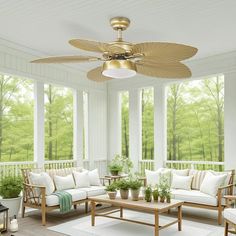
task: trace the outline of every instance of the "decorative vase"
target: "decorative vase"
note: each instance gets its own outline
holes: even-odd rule
[[[10,223],[9,226],[9,230],[12,232],[17,232],[18,230],[18,224],[17,219],[13,219]]]
[[[118,191],[110,192],[108,191],[107,193],[110,199],[113,200],[116,198],[117,192]]]
[[[128,199],[129,194],[129,190],[126,190],[120,189],[120,195],[122,199]]]
[[[2,199],[1,200],[2,205],[3,205],[8,208],[9,208],[8,216],[11,217],[18,217],[19,212],[21,204],[22,196],[16,198]]]
[[[131,196],[133,201],[138,201],[139,199],[139,197],[140,189],[131,189]]]

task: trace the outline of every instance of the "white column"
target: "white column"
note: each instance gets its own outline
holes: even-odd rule
[[[43,168],[44,166],[44,84],[43,82],[35,81],[34,86],[34,161],[37,162],[37,167],[39,168]]]
[[[162,167],[163,167],[165,161],[167,156],[167,149],[166,151],[167,145],[166,147],[167,139],[167,133],[166,135],[167,130],[166,119],[167,119],[166,112],[166,105],[165,86],[162,84],[154,86],[154,151],[155,169]]]
[[[129,154],[130,158],[133,163],[134,167],[134,172],[137,172],[139,169],[139,160],[141,160],[141,150],[142,146],[141,139],[141,107],[140,90],[138,89],[132,89],[134,90],[129,90]]]
[[[109,132],[108,145],[109,149],[108,154],[108,160],[110,160],[117,154],[121,154],[121,114],[120,93],[116,91],[111,91],[108,95],[108,107],[109,105],[108,112],[109,129],[108,132]]]
[[[77,162],[77,166],[82,166],[83,164],[83,123],[84,125],[83,116],[83,91],[75,90],[74,89],[73,98],[73,108],[74,106],[73,113],[73,159]]]
[[[236,143],[236,72],[231,72],[233,73],[229,73],[225,74],[225,95],[224,102],[225,106],[224,113],[224,120],[225,148],[225,169],[228,170],[232,169],[236,169],[236,153],[235,149]]]

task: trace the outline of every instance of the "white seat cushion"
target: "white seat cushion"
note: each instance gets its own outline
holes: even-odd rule
[[[91,186],[87,188],[80,188],[80,190],[85,191],[87,193],[87,197],[97,196],[98,195],[102,195],[106,193],[105,188],[107,187],[103,186]]]
[[[197,190],[191,190],[191,191],[179,189],[171,189],[171,193],[173,198],[178,200],[182,200],[186,202],[193,203],[208,205],[217,206],[217,198],[207,194],[201,192]]]
[[[73,202],[86,199],[87,197],[87,196],[86,192],[81,190],[75,189],[70,189],[66,190],[63,190],[71,194],[72,196],[72,200]],[[49,206],[54,206],[59,205],[59,198],[55,195],[48,195],[50,196],[46,196],[46,205]]]
[[[223,214],[225,219],[229,220],[231,222],[236,224],[236,208],[228,208],[224,210]]]

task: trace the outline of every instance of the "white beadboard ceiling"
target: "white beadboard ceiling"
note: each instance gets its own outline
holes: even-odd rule
[[[4,39],[35,50],[41,54],[46,56],[85,54],[85,53],[71,46],[67,43],[69,39],[75,38],[79,38],[103,41],[110,41],[114,39],[116,35],[109,24],[109,18],[116,16],[125,16],[131,18],[131,25],[124,34],[125,40],[133,42],[152,41],[161,41],[181,43],[192,45],[198,48],[199,52],[195,58],[201,58],[235,50],[236,50],[236,32],[235,28],[236,16],[236,0],[130,0],[0,0],[0,37]],[[85,64],[75,65],[78,69],[85,71],[97,65],[92,63],[89,65]]]

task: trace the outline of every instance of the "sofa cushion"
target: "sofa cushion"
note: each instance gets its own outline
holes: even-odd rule
[[[75,187],[74,179],[71,173],[70,175],[64,176],[59,176],[55,175],[54,178],[55,185],[57,190],[63,190],[76,188]]]
[[[189,169],[183,169],[179,170],[177,169],[173,169],[171,170],[172,174],[175,174],[181,176],[188,176],[189,174]]]
[[[106,193],[105,188],[107,187],[103,186],[91,186],[87,188],[80,188],[80,190],[85,191],[87,193],[87,197],[97,196],[98,195],[102,195]]]
[[[73,174],[75,181],[76,188],[83,188],[90,187],[90,183],[88,171],[87,170],[82,172],[73,171]]]
[[[40,173],[36,173],[30,172],[29,174],[29,178],[30,184],[41,186],[45,186],[46,188],[46,195],[50,195],[51,194],[55,191],[55,187],[53,181],[50,176],[46,173],[44,172]],[[39,193],[40,192],[36,193],[39,194]]]
[[[90,170],[88,174],[89,176],[90,185],[97,186],[101,186],[100,177],[99,179],[98,169],[95,169],[91,171]]]
[[[224,210],[223,214],[225,219],[229,220],[231,222],[236,224],[236,208],[228,208]]]
[[[171,189],[171,193],[173,198],[179,200],[180,200],[191,203],[195,203],[199,204],[208,205],[217,206],[217,198],[201,192],[197,190],[191,190],[191,191],[179,189]]]
[[[207,172],[203,181],[200,187],[200,191],[207,194],[214,196],[216,196],[218,189],[224,183],[227,176],[227,174],[221,175],[215,175],[210,172]]]
[[[149,185],[153,187],[156,187],[154,186],[159,185],[162,178],[167,180],[168,184],[170,184],[171,180],[171,171],[170,169],[162,168],[161,168],[156,171],[151,171],[146,169],[145,172],[147,183],[147,185]]]
[[[226,176],[224,183],[223,181],[222,186],[226,186],[230,183],[232,172],[230,171],[219,172],[210,170],[209,172],[210,172],[215,175],[227,175],[227,178]]]
[[[86,199],[87,197],[87,196],[86,192],[78,189],[70,189],[64,190],[72,195],[72,200],[73,202]],[[59,205],[59,200],[58,196],[54,195],[48,195],[50,196],[46,196],[46,205],[49,206],[54,206]]]
[[[178,189],[192,190],[191,189],[191,185],[193,177],[194,176],[185,176],[177,175],[173,173],[172,179],[171,188]]]

